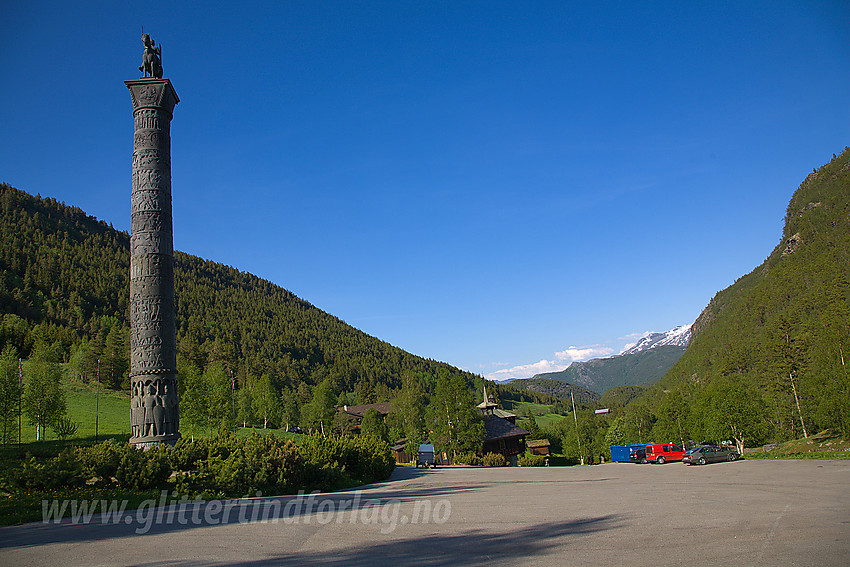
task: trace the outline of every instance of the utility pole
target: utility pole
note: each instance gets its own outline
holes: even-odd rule
[[[96,411],[95,434],[95,443],[99,442],[98,441],[99,421],[99,398],[100,376],[100,358],[97,361],[97,378],[96,401]]]
[[[576,430],[577,440],[578,447],[580,455],[580,461],[581,465],[584,465],[583,453],[582,452],[579,433],[577,422],[577,416],[573,392],[570,392],[571,398],[574,418]]]
[[[789,377],[791,382],[792,388],[794,395],[796,404],[800,418],[801,424],[803,430],[804,438],[807,438],[807,431],[804,422],[795,385],[793,378],[793,373],[789,373]]]
[[[21,447],[22,429],[22,402],[23,382],[22,361],[19,357],[19,437],[18,441],[19,451]]]
[[[233,372],[231,368],[230,373],[232,389],[232,397],[233,429],[235,435],[237,431],[236,411],[235,400],[235,379],[233,376]]]

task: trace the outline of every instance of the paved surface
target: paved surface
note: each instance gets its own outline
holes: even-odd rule
[[[172,508],[158,519],[150,508],[105,523],[95,515],[88,524],[36,524],[0,529],[0,565],[206,565],[215,564],[374,567],[380,565],[677,565],[850,565],[850,461],[808,461],[744,461],[703,466],[608,464],[591,467],[487,469],[480,468],[398,469],[390,480],[359,490],[307,497],[261,498]],[[228,523],[222,523],[228,505]]]

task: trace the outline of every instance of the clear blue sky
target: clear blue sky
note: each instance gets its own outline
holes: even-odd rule
[[[787,201],[804,177],[850,143],[850,2],[830,2],[365,2],[4,2],[0,3],[0,181],[80,207],[120,229],[129,230],[132,130],[130,96],[122,81],[139,77],[142,26],[163,47],[163,68],[181,97],[172,125],[174,240],[176,249],[231,265],[274,282],[364,331],[421,356],[500,378],[565,367],[572,359],[619,351],[635,334],[692,322],[715,293],[758,265],[778,242]]]

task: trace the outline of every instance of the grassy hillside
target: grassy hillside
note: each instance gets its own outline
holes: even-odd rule
[[[532,379],[545,379],[556,380],[578,385],[601,394],[612,388],[620,386],[653,384],[661,378],[684,353],[685,347],[668,345],[654,348],[634,354],[595,359],[590,361],[573,363],[566,369],[562,371],[535,375]]]
[[[74,378],[66,371],[62,379],[61,388],[65,396],[67,415],[77,427],[76,433],[68,438],[67,444],[74,444],[94,442],[95,436],[95,419],[97,414],[97,425],[98,439],[113,438],[124,441],[130,438],[129,415],[129,394],[102,388],[98,391],[96,384],[84,383]],[[21,440],[24,445],[29,444],[28,450],[33,450],[45,445],[36,441],[35,427],[28,422],[27,417],[22,417]],[[207,437],[210,432],[202,428],[193,427],[190,423],[181,423],[181,434],[186,437]],[[63,446],[53,430],[48,428],[46,435],[47,444],[51,446]],[[281,437],[290,438],[295,436],[279,429],[269,430]],[[238,427],[237,434],[241,436],[248,435],[253,428]],[[11,436],[15,441],[11,446],[17,446],[17,423],[16,419]]]

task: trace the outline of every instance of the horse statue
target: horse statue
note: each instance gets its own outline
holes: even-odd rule
[[[143,34],[142,39],[145,47],[143,55],[143,65],[138,68],[143,72],[144,77],[151,77],[160,79],[164,76],[161,61],[161,46],[156,46],[155,41],[150,38],[149,34]]]

